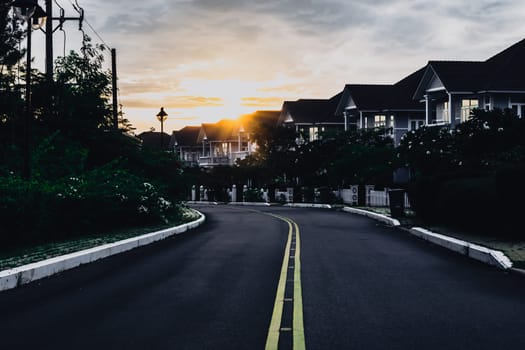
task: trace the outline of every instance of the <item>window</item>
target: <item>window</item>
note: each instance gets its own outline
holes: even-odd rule
[[[229,144],[225,142],[223,142],[222,145],[222,155],[226,155],[230,152],[228,152],[229,148]]]
[[[319,139],[319,131],[318,127],[310,127],[309,130],[309,139],[310,141],[314,141]]]
[[[421,120],[417,119],[419,120],[410,120],[409,123],[409,131],[416,130],[421,127],[424,126],[425,122],[425,120]]]
[[[442,119],[437,122],[450,122],[449,106],[449,102],[447,100],[445,103],[444,101],[442,115]]]
[[[394,115],[390,115],[389,128],[390,126],[393,130],[395,127],[395,119]]]
[[[461,121],[464,122],[471,118],[471,114],[473,109],[478,108],[480,102],[476,99],[464,99],[462,100],[461,111]]]
[[[375,115],[374,118],[374,127],[378,128],[381,127],[386,127],[386,116],[384,115]]]

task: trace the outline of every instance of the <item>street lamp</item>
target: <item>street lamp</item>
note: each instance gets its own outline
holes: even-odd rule
[[[163,124],[164,122],[167,118],[168,114],[164,111],[164,107],[161,107],[160,111],[156,116],[158,120],[161,124],[161,150],[163,150],[164,149],[163,144]]]
[[[16,15],[27,22],[27,41],[26,72],[26,78],[25,99],[26,104],[24,120],[24,166],[23,173],[24,177],[28,178],[31,176],[30,159],[30,146],[32,111],[31,94],[31,35],[32,29],[38,29],[44,24],[46,15],[45,11],[39,6],[37,0],[15,0],[12,4]]]

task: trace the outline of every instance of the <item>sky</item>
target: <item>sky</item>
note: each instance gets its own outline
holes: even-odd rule
[[[124,113],[139,133],[154,128],[160,132],[160,124],[155,117],[162,105],[168,114],[163,130],[169,133],[185,126],[217,121],[224,118],[236,119],[239,115],[259,110],[279,110],[284,100],[295,100],[301,98],[329,98],[341,91],[346,83],[394,83],[425,65],[430,60],[484,60],[525,37],[525,2],[518,0],[433,0],[182,0],[77,0],[85,11],[84,31],[97,43],[103,43],[117,50],[119,97]],[[78,50],[82,44],[77,22],[69,21],[64,26],[66,35],[59,31],[54,33],[54,52],[57,57],[70,50]],[[34,34],[33,39],[34,64],[43,66],[44,48],[43,35]],[[76,0],[57,0],[68,16],[77,16],[72,4]],[[106,68],[110,68],[110,55],[108,51]],[[58,15],[56,4],[53,11]]]

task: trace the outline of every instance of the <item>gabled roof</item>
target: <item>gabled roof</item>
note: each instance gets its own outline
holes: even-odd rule
[[[488,90],[516,90],[525,91],[525,39],[524,39],[488,59],[486,62],[489,67],[488,69],[491,74],[489,83],[486,86]]]
[[[240,127],[241,127],[247,132],[251,132],[256,125],[260,125],[265,124],[263,125],[274,127],[272,126],[277,126],[278,121],[281,113],[281,111],[264,110],[262,111],[257,111],[253,113],[244,115],[239,118]]]
[[[198,138],[199,143],[204,140],[211,141],[226,141],[235,139],[239,128],[239,122],[232,120],[227,120],[225,119],[213,124],[209,123],[203,123],[201,126]]]
[[[434,76],[441,80],[445,88],[449,92],[469,92],[473,93],[485,91],[525,91],[525,67],[523,63],[525,60],[525,39],[524,39],[485,61],[429,61],[426,70],[418,88],[414,95],[414,99],[420,99],[425,93],[427,88]]]
[[[186,147],[196,146],[200,144],[197,141],[201,127],[199,126],[187,126],[177,131],[174,131],[172,136],[173,146],[175,145],[175,141],[177,146]]]
[[[343,120],[335,117],[335,113],[340,100],[343,94],[342,92],[329,99],[300,99],[296,101],[285,101],[282,108],[281,115],[279,119],[279,125],[285,122],[288,116],[292,119],[294,124],[312,124],[335,123],[343,123]]]
[[[352,100],[358,110],[367,111],[412,110],[422,110],[421,105],[412,99],[413,94],[417,87],[419,82],[425,71],[425,66],[394,84],[390,85],[384,84],[347,84],[343,92],[343,96],[337,110],[337,115],[342,115],[348,101]]]

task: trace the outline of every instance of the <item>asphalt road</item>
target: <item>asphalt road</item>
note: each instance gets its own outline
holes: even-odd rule
[[[13,290],[0,293],[0,348],[45,349],[264,349],[273,311],[289,230],[286,222],[250,209],[220,206],[198,208],[209,217],[206,225],[185,235],[83,267]],[[334,211],[270,207],[255,210],[275,213],[293,220],[300,228],[302,308],[304,315],[304,336],[307,349],[525,349],[525,279],[467,259],[412,237],[402,231],[385,226],[367,218]],[[282,349],[291,343],[280,341]]]

